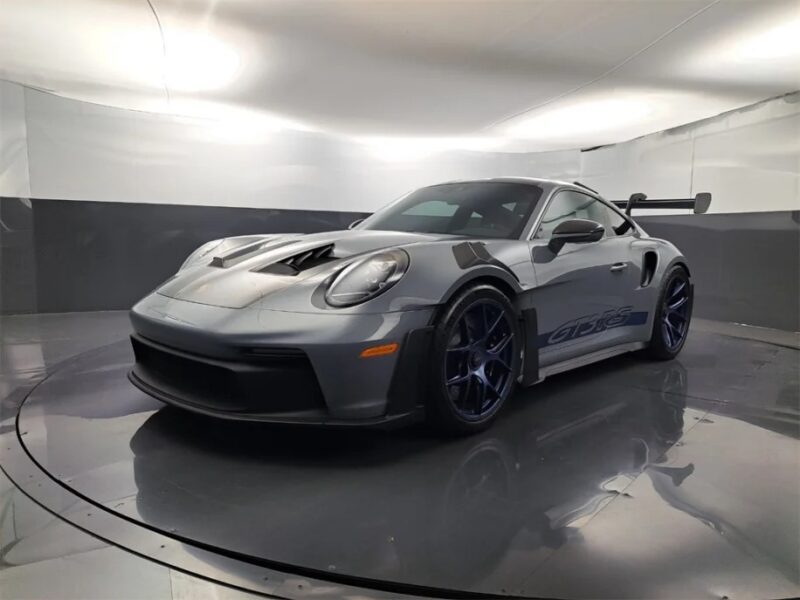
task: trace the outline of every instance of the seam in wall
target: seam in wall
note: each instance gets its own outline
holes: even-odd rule
[[[28,99],[27,97],[28,91],[25,86],[21,86],[22,91],[24,136],[26,159],[26,171],[28,194],[29,198],[34,196],[31,175],[30,145],[28,135],[28,123],[29,119],[28,110]]]
[[[167,84],[166,69],[166,65],[167,53],[165,36],[161,21],[152,0],[145,0],[155,19],[159,32],[162,48],[162,60],[161,71],[162,81],[168,106],[171,107],[171,95]]]
[[[544,101],[491,123],[487,128],[491,128],[502,124],[508,121],[553,103],[588,87],[614,73],[639,56],[662,41],[676,31],[720,2],[722,0],[714,0],[659,36],[654,40],[609,69],[592,79],[569,90]]]

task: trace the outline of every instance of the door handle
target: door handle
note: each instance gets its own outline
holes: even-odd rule
[[[620,272],[627,268],[628,268],[628,263],[616,263],[610,267],[610,271],[613,272]]]

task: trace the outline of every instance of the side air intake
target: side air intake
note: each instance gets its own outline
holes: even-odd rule
[[[259,272],[286,276],[294,276],[301,272],[308,270],[320,265],[336,260],[333,256],[334,243],[302,252],[266,266],[260,269]]]

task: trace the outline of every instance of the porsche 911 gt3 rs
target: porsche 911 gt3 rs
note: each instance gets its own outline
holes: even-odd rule
[[[233,419],[330,425],[390,425],[424,417],[447,432],[467,433],[484,429],[495,419],[516,385],[529,386],[548,376],[626,352],[637,351],[659,361],[677,356],[686,340],[691,318],[693,287],[686,259],[672,243],[649,236],[630,216],[631,208],[676,207],[705,212],[711,196],[702,193],[692,200],[649,200],[637,193],[621,208],[581,184],[529,178],[500,178],[433,185],[413,191],[347,230],[313,234],[253,235],[210,241],[188,257],[175,275],[132,308],[134,363],[129,379],[143,391],[167,403],[204,414]]]

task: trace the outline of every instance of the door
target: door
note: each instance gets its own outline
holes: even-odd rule
[[[636,240],[633,229],[622,215],[598,199],[573,190],[563,190],[556,193],[545,210],[539,227],[530,243],[532,259],[537,281],[534,301],[538,319],[539,365],[545,366],[608,347],[634,340],[641,336],[642,328],[648,317],[642,314],[635,293],[641,281],[641,260],[637,259],[632,245]],[[604,236],[599,241],[587,243],[567,243],[556,254],[548,246],[553,230],[562,222],[572,219],[590,219],[605,227]]]

